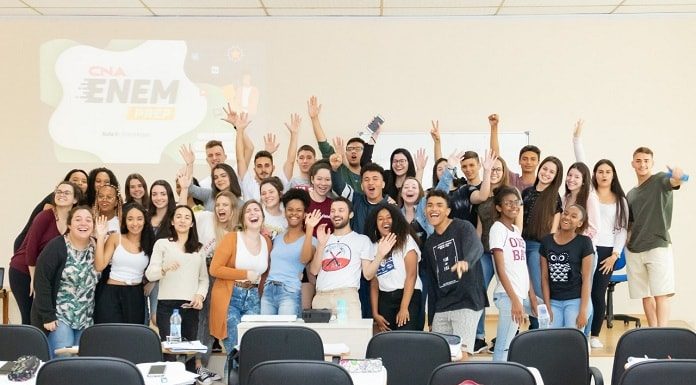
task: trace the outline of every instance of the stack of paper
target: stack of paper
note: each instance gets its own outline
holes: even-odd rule
[[[198,339],[194,341],[172,342],[162,342],[163,349],[167,349],[173,352],[187,352],[191,351],[200,352],[207,352],[207,346],[203,345]]]
[[[194,384],[198,376],[196,373],[186,371],[184,364],[179,362],[158,362],[154,363],[142,363],[136,365],[140,371],[142,375],[146,385],[160,385],[164,383],[168,385],[175,385]],[[166,366],[164,376],[150,377],[148,375],[150,367],[157,364]]]

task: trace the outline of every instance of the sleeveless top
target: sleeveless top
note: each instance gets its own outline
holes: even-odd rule
[[[110,278],[115,280],[124,282],[129,285],[132,285],[141,283],[143,278],[144,272],[149,263],[149,258],[145,255],[144,251],[137,253],[131,253],[124,248],[121,243],[121,239],[119,236],[119,243],[114,252],[111,262],[111,269]]]

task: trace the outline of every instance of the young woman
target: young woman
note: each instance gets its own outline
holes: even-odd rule
[[[283,193],[283,185],[278,177],[270,177],[262,180],[259,185],[260,191],[261,202],[263,206],[264,214],[263,233],[273,240],[278,235],[286,231],[288,225],[283,206],[281,204],[281,196]]]
[[[128,176],[125,183],[125,203],[137,202],[139,204],[146,209],[149,205],[148,191],[147,184],[143,176],[137,173],[133,173]]]
[[[519,217],[522,203],[520,195],[516,188],[503,185],[498,188],[493,200],[495,209],[497,213],[497,221],[490,228],[486,248],[494,254],[495,271],[498,283],[494,291],[494,302],[499,311],[496,348],[493,357],[493,361],[506,361],[509,345],[523,321],[525,313],[530,314],[537,304],[536,296],[530,284],[529,275],[525,259],[525,243],[519,229],[515,224]]]
[[[403,148],[397,148],[391,153],[390,160],[391,169],[385,171],[384,180],[385,178],[385,184],[384,193],[391,197],[394,201],[398,200],[399,193],[402,187],[404,182],[407,177],[417,177],[417,168],[413,158],[410,152]],[[422,179],[422,168],[420,168],[420,172],[418,174]]]
[[[188,190],[192,197],[201,201],[207,211],[214,211],[215,199],[220,192],[225,191],[230,191],[238,200],[241,196],[241,189],[237,180],[237,176],[232,167],[225,163],[219,163],[211,169],[212,186],[200,186],[190,183]]]
[[[588,215],[587,220],[587,228],[584,234],[590,238],[595,244],[598,229],[600,212],[599,209],[599,199],[591,184],[591,176],[590,171],[586,164],[581,162],[575,162],[569,168],[566,177],[565,193],[562,198],[563,208],[567,205],[578,204],[586,209]]]
[[[380,203],[368,215],[365,232],[372,242],[372,249],[375,261],[378,265],[375,271],[366,272],[365,279],[371,279],[371,298],[372,314],[380,331],[399,330],[418,330],[418,316],[420,312],[422,284],[418,276],[418,265],[421,253],[420,248],[411,234],[411,227],[397,207],[390,204]]]
[[[95,262],[95,269],[100,273],[110,264],[110,270],[108,278],[97,294],[94,318],[96,323],[125,323],[142,324],[145,304],[143,289],[143,279],[145,270],[148,266],[153,244],[152,240],[153,236],[146,210],[139,203],[134,202],[124,205],[120,233],[113,233],[107,237],[108,229],[108,222],[105,216],[98,217],[95,232],[96,239]]]
[[[598,337],[601,331],[606,309],[606,292],[613,270],[614,265],[625,245],[627,237],[628,213],[628,204],[623,190],[618,179],[614,165],[610,160],[602,159],[595,164],[593,171],[592,183],[599,200],[599,209],[600,213],[596,238],[596,246],[598,266],[594,273],[591,298],[594,311],[594,316],[592,320],[590,344],[592,348],[602,348],[603,346]]]
[[[64,181],[58,184],[52,194],[53,198],[51,205],[52,209],[42,211],[36,216],[28,230],[26,237],[17,251],[10,260],[9,276],[10,286],[19,308],[23,324],[29,324],[32,304],[33,284],[37,259],[44,247],[54,238],[66,232],[68,222],[67,218],[70,211],[82,198],[82,192],[76,184]]]
[[[84,329],[93,324],[94,292],[97,281],[97,273],[94,267],[94,244],[91,238],[94,227],[94,219],[90,208],[86,206],[77,206],[70,210],[67,219],[67,229],[65,235],[54,238],[43,250],[37,261],[34,285],[35,295],[31,313],[31,324],[48,332],[49,350],[52,359],[56,348],[76,345]]]
[[[539,249],[543,238],[547,235],[555,232],[558,227],[562,210],[562,202],[558,192],[562,181],[563,166],[558,158],[551,156],[546,158],[540,163],[535,184],[522,192],[523,208],[523,225],[522,232],[526,245],[526,260],[530,275],[530,279],[535,293],[541,293],[541,285],[542,281],[540,267],[540,258]],[[530,328],[537,328],[538,324],[535,318],[530,317]]]
[[[86,194],[86,203],[91,207],[93,207],[96,201],[96,196],[100,188],[105,185],[114,185],[118,191],[119,184],[113,172],[110,169],[103,167],[92,169],[88,176],[88,182]]]
[[[159,288],[156,320],[162,342],[170,333],[170,326],[169,321],[174,309],[178,309],[182,319],[181,328],[181,337],[191,341],[197,339],[199,313],[208,290],[209,280],[204,258],[200,253],[201,245],[198,239],[195,217],[192,210],[186,206],[178,205],[175,209],[170,223],[171,229],[171,238],[157,240],[154,245],[149,265],[146,270],[147,280],[159,282]]]
[[[108,225],[107,236],[112,233],[118,233],[120,230],[120,220],[123,203],[117,186],[106,184],[98,189],[97,196],[94,206],[93,211],[97,217],[106,216]]]
[[[258,201],[248,200],[240,209],[240,231],[232,232],[225,236],[217,248],[210,266],[210,274],[216,278],[211,294],[210,323],[210,333],[213,337],[221,339],[229,356],[237,342],[237,326],[243,314],[259,314],[260,308],[259,286],[261,275],[266,272],[269,264],[269,252],[271,248],[271,240],[261,234],[264,217],[263,209]]]
[[[53,208],[54,196],[52,191],[34,207],[24,227],[15,239],[13,251],[16,253],[24,240],[31,225],[35,217],[41,212],[48,209]],[[62,180],[64,181],[68,181],[77,185],[81,191],[81,192],[78,204],[83,204],[83,202],[87,188],[87,174],[84,170],[78,169],[71,169]]]
[[[552,327],[568,327],[582,330],[588,322],[588,307],[590,302],[594,248],[589,237],[582,235],[587,225],[586,221],[587,217],[585,209],[576,203],[567,207],[562,214],[558,231],[543,238],[540,246],[542,286],[542,290],[544,301],[549,311]]]
[[[301,300],[301,277],[306,264],[311,260],[315,250],[316,239],[311,236],[321,217],[321,212],[317,210],[305,215],[310,200],[309,195],[306,191],[298,189],[291,189],[283,195],[282,200],[288,225],[287,230],[275,237],[270,255],[271,263],[267,279],[265,283],[260,306],[260,314],[281,314],[301,316],[302,307]]]

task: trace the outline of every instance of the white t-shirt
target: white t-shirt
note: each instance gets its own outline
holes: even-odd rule
[[[273,240],[277,235],[282,233],[286,231],[288,226],[286,217],[285,217],[282,206],[281,209],[281,214],[277,216],[272,215],[264,209],[264,221],[263,226],[266,231],[268,236]]]
[[[199,211],[194,213],[196,220],[197,233],[199,241],[202,245],[201,249],[199,251],[200,254],[207,259],[211,259],[215,249],[216,243],[215,230],[214,213],[207,211]]]
[[[265,239],[259,235],[261,244],[260,252],[256,255],[252,254],[247,248],[244,242],[241,232],[237,232],[235,267],[237,269],[252,270],[259,274],[263,274],[268,268],[269,250]]]
[[[244,201],[247,201],[253,199],[260,201],[260,187],[259,183],[256,179],[256,175],[252,163],[247,172],[244,176],[241,182],[241,189]],[[288,185],[288,181],[286,177],[282,171],[276,176],[281,180],[284,187],[284,192]]]
[[[518,228],[513,225],[513,230],[508,229],[505,225],[497,220],[490,229],[489,242],[490,248],[492,253],[495,249],[503,251],[505,271],[515,293],[522,299],[528,298],[529,284],[529,275],[526,260],[526,245]],[[498,283],[494,291],[497,293],[506,293],[504,288],[498,279]],[[497,276],[497,269],[494,262],[494,266]],[[542,293],[535,293],[538,297]]]
[[[109,235],[113,233],[120,233],[120,220],[118,216],[115,216],[108,220],[107,224],[108,228],[107,233]]]
[[[321,266],[316,283],[316,289],[320,291],[324,291],[347,288],[359,288],[362,271],[362,260],[371,260],[370,253],[371,243],[368,237],[353,231],[345,235],[339,236],[331,234],[323,253]]]
[[[382,260],[376,274],[378,281],[380,291],[387,292],[403,289],[406,277],[405,257],[408,252],[412,250],[416,252],[417,256],[417,262],[421,261],[421,252],[415,240],[408,234],[406,245],[400,250],[392,250],[391,254],[389,257]],[[374,260],[377,250],[378,243],[373,243],[371,249],[370,256],[370,260]],[[414,290],[422,290],[422,283],[417,273]]]

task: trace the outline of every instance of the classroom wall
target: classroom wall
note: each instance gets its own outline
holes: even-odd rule
[[[566,166],[573,162],[571,132],[576,118],[584,117],[586,153],[589,163],[604,157],[614,160],[626,191],[636,182],[629,164],[634,147],[648,145],[655,151],[655,171],[662,170],[666,164],[680,164],[687,172],[696,170],[696,160],[688,143],[694,143],[691,129],[696,117],[693,93],[696,86],[696,51],[696,15],[643,15],[639,16],[589,16],[384,19],[342,18],[221,19],[213,18],[7,18],[0,21],[2,136],[2,196],[6,208],[0,224],[0,266],[8,264],[14,238],[34,206],[69,169],[79,165],[59,162],[46,129],[52,108],[39,101],[39,45],[52,39],[63,38],[84,42],[117,39],[173,39],[254,42],[262,47],[266,55],[263,75],[269,91],[264,98],[263,125],[250,126],[258,148],[262,132],[276,130],[282,143],[279,156],[284,158],[287,133],[282,125],[290,112],[300,112],[304,119],[301,142],[313,143],[305,102],[310,95],[318,95],[323,106],[322,121],[330,137],[334,135],[353,136],[378,112],[388,120],[383,129],[399,133],[428,130],[432,119],[439,119],[442,131],[487,131],[487,114],[500,113],[502,131],[531,131],[531,142],[540,146],[544,154],[560,156]],[[696,324],[696,314],[692,305],[696,287],[692,275],[696,268],[689,244],[688,220],[695,215],[693,187],[688,184],[676,193],[672,235],[676,260],[677,295],[674,299],[672,317]],[[138,168],[150,182],[157,178],[172,179],[176,169],[174,160]],[[625,284],[617,288],[615,309],[619,312],[641,313],[640,301],[629,301]],[[134,169],[132,165],[113,165],[121,182]],[[203,163],[196,170],[202,177],[208,167]],[[79,164],[87,170],[99,163]],[[398,143],[379,144],[397,147]]]

